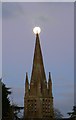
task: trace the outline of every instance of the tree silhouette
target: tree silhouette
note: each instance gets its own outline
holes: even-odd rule
[[[76,117],[76,106],[73,106],[72,112],[68,112],[67,114],[71,116],[69,117]]]
[[[12,111],[9,98],[8,97],[11,93],[10,88],[7,88],[5,84],[3,82],[2,85],[2,120],[12,120]]]
[[[14,104],[12,106],[11,104],[12,111],[13,109],[14,118],[18,120],[20,119],[18,116],[18,114],[21,112],[19,111],[25,108],[23,107],[19,107],[18,105]],[[22,118],[22,117],[21,116],[21,118]]]
[[[57,119],[59,119],[63,117],[63,116],[59,109],[55,108],[54,109],[54,117]]]

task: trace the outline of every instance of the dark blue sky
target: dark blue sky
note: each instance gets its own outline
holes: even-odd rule
[[[32,30],[35,26],[39,26],[41,27],[40,40],[42,51],[45,69],[46,75],[48,81],[48,72],[50,71],[52,75],[52,82],[54,102],[54,106],[60,110],[64,116],[67,116],[67,112],[71,111],[74,104],[74,3],[45,3],[18,3],[14,2],[16,3],[3,3],[2,8],[2,46],[3,68],[2,75],[3,73],[3,78],[4,84],[5,82],[7,86],[12,88],[12,92],[11,99],[13,98],[13,102],[19,105],[23,105],[24,100],[25,74],[27,70],[29,77],[29,82],[30,80],[32,65],[33,57],[35,41],[35,36]]]

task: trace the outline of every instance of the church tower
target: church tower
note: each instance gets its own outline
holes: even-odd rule
[[[30,82],[29,84],[27,72],[26,74],[25,89],[24,104],[24,119],[26,120],[31,119],[29,120],[34,119],[39,119],[37,118],[41,119],[46,118],[46,120],[49,119],[49,120],[53,120],[54,114],[53,107],[53,103],[52,88],[52,82],[50,73],[49,71],[49,76],[48,81],[47,83],[45,72],[43,61],[42,53],[40,44],[39,35],[40,34],[36,33],[36,40],[34,53],[33,64],[31,77]]]

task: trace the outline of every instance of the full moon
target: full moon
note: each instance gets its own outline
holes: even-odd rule
[[[39,34],[41,31],[40,27],[34,27],[33,30],[34,34]]]

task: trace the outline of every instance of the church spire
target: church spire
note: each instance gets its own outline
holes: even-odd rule
[[[46,82],[46,77],[43,63],[43,59],[41,49],[39,37],[39,35],[37,32],[36,36],[36,40],[34,53],[33,64],[32,72],[31,77],[30,88],[32,89],[32,93],[34,91],[33,95],[34,93],[35,95],[38,91],[37,92],[38,88],[37,90],[38,86],[38,81],[40,81],[41,85],[41,92],[45,91],[43,90],[48,88],[45,88],[46,85],[45,86]],[[35,91],[33,89],[34,87]],[[43,85],[42,86],[42,84],[43,84]],[[43,88],[43,86],[44,86],[44,87]]]
[[[39,36],[40,35],[36,34],[36,38],[35,49],[34,53],[33,66],[32,71],[31,80],[35,81],[39,78],[41,80],[46,80],[46,77],[43,63],[43,59],[41,49],[39,38]]]
[[[49,79],[47,84],[47,82],[45,72],[43,61],[43,59],[41,49],[39,37],[40,29],[39,27],[36,27],[32,30],[34,30],[34,32],[36,35],[35,48],[34,53],[33,64],[31,77],[30,84],[28,82],[28,77],[26,72],[26,84],[25,88],[26,86],[25,91],[26,89],[24,100],[24,118],[25,120],[30,119],[28,120],[36,118],[39,119],[48,119],[52,120],[54,116],[53,113],[54,113],[53,108],[53,104],[52,89],[51,76],[49,72]]]

